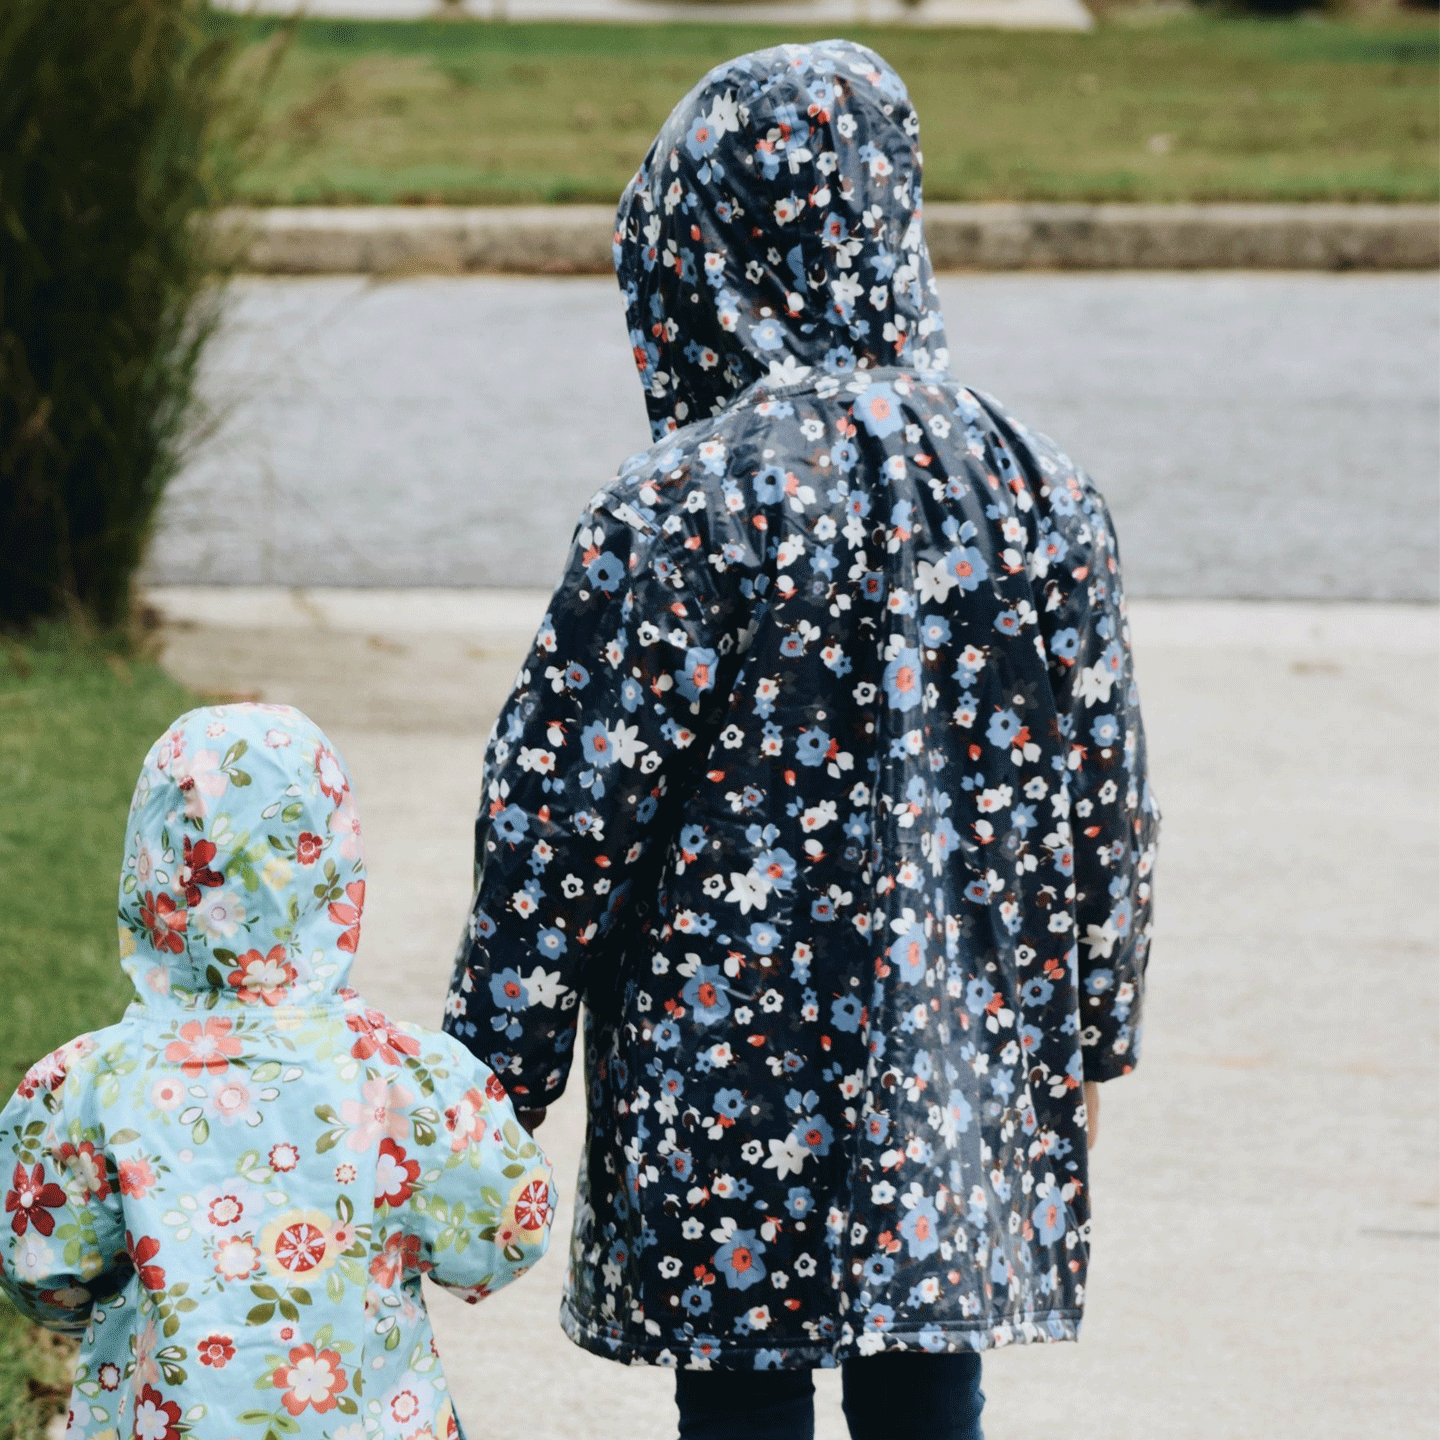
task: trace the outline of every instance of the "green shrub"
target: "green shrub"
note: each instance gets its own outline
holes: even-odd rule
[[[7,0],[0,7],[0,554],[0,626],[23,626],[42,616],[68,612],[106,627],[125,619],[133,576],[164,486],[175,470],[190,422],[197,361],[215,320],[215,293],[204,290],[214,264],[196,219],[224,197],[224,147],[214,144],[230,42],[202,35],[200,10],[187,0]]]

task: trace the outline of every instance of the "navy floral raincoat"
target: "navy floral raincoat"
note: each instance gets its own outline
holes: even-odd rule
[[[583,1000],[589,1121],[562,1324],[582,1347],[629,1362],[803,1368],[890,1348],[964,1349],[1075,1336],[1083,1304],[1090,1226],[1081,1079],[1110,1080],[1136,1064],[1158,814],[1150,791],[1113,529],[1100,495],[1075,463],[992,401],[954,382],[921,225],[917,122],[900,78],[873,52],[832,41],[749,54],[709,74],[673,113],[620,203],[614,254],[656,441],[595,496],[581,519],[564,578],[489,744],[476,843],[477,887],[446,1022],[529,1107],[552,1102],[567,1082]]]

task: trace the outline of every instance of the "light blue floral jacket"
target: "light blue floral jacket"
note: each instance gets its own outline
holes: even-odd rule
[[[195,710],[180,718],[149,752],[131,803],[119,897],[120,952],[138,994],[118,1025],[75,1039],[33,1067],[0,1117],[0,1285],[21,1310],[47,1326],[83,1336],[67,1435],[155,1440],[308,1437],[426,1440],[459,1434],[420,1290],[422,1274],[475,1300],[518,1276],[546,1250],[555,1199],[549,1166],[489,1069],[449,1037],[390,1021],[345,986],[359,937],[365,885],[359,825],[348,775],[328,740],[306,716],[286,707],[242,705]]]

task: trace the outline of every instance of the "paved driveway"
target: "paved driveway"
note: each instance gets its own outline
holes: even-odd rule
[[[1437,1222],[1435,875],[1437,636],[1432,606],[1148,601],[1134,606],[1135,645],[1157,789],[1166,812],[1144,1062],[1135,1075],[1105,1088],[1102,1140],[1094,1158],[1095,1261],[1082,1343],[1004,1351],[986,1360],[988,1440],[1405,1440],[1434,1433],[1440,1228]],[[547,598],[542,594],[246,591],[162,592],[167,665],[193,684],[299,703],[328,729],[350,763],[365,824],[369,889],[356,975],[361,990],[396,1015],[436,1024],[469,897],[471,835],[484,738]],[[566,1094],[541,1133],[565,1192],[554,1253],[529,1277],[473,1310],[432,1291],[438,1334],[462,1415],[476,1440],[673,1440],[671,1381],[662,1371],[624,1369],[574,1349],[556,1320],[584,1113],[578,1089]],[[843,1436],[834,1376],[821,1376],[818,1437]]]
[[[1433,276],[1213,274],[946,276],[941,282],[957,375],[1005,400],[1025,421],[1054,435],[1092,471],[1114,504],[1132,593],[1147,596],[1426,600],[1437,598],[1437,476],[1440,472],[1440,296]],[[169,492],[148,571],[152,582],[484,586],[544,584],[557,573],[580,505],[648,435],[615,287],[606,280],[469,277],[372,283],[358,278],[238,282],[229,326],[211,358],[206,389],[225,410],[221,432]]]

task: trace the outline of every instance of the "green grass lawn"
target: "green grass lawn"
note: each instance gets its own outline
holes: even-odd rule
[[[1433,19],[1247,21],[1185,16],[1143,25],[1111,19],[1089,34],[868,28],[853,33],[885,54],[909,83],[921,120],[930,199],[1179,200],[1431,200],[1437,197],[1437,35]],[[702,24],[654,26],[517,25],[468,20],[388,23],[311,20],[299,25],[263,104],[261,154],[241,178],[243,198],[260,203],[614,201],[668,110],[709,67],[745,49],[816,35],[789,29]],[[211,19],[258,45],[276,24],[260,19]]]
[[[0,1099],[6,1099],[29,1064],[74,1035],[117,1020],[132,992],[119,967],[116,939],[117,885],[130,792],[150,742],[195,698],[150,662],[123,659],[111,649],[56,635],[25,646],[6,641],[0,652],[0,989]],[[46,1416],[62,1406],[69,1391],[65,1363],[69,1347],[25,1326],[5,1302],[0,1301],[0,1440],[39,1440]]]

